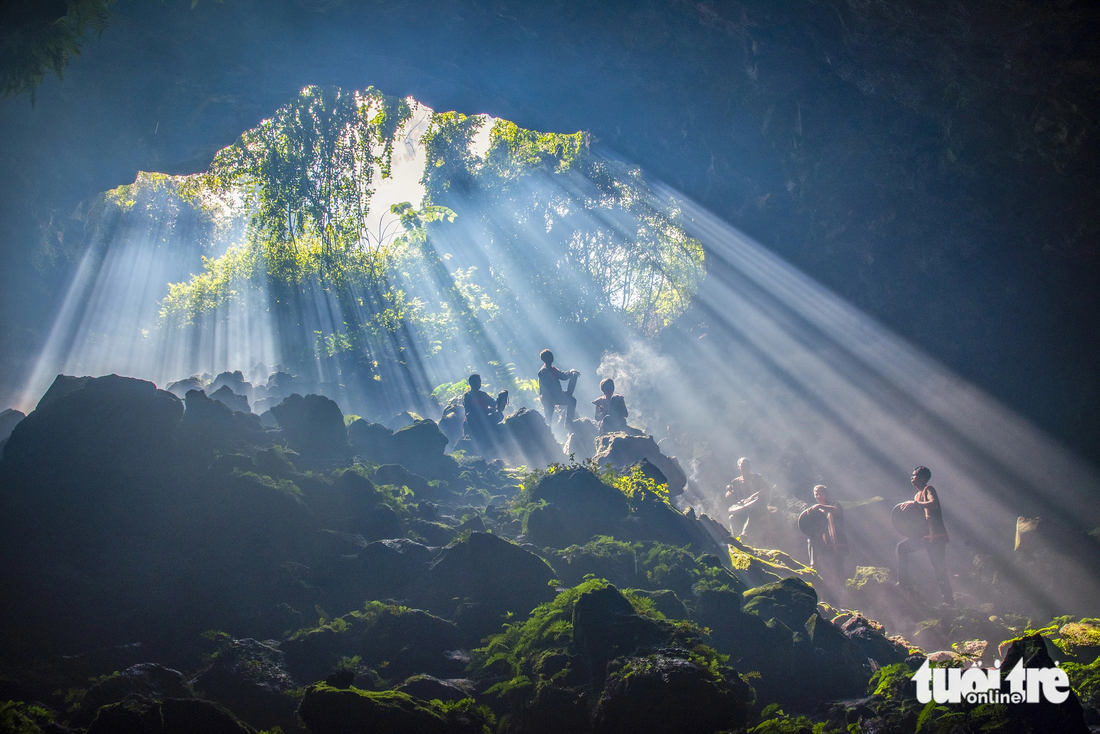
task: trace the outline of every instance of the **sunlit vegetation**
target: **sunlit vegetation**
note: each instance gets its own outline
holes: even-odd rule
[[[703,247],[684,233],[675,204],[654,197],[637,168],[593,154],[587,134],[536,133],[499,119],[492,124],[488,152],[479,155],[473,141],[487,119],[452,113],[435,113],[421,142],[428,157],[422,180],[427,194],[419,207],[408,201],[391,206],[392,237],[367,227],[376,181],[389,175],[394,142],[411,118],[410,102],[370,90],[355,92],[311,87],[216,156],[208,172],[177,183],[175,192],[197,209],[245,212],[250,224],[220,257],[204,258],[203,270],[188,281],[170,284],[160,309],[164,327],[203,328],[217,322],[231,306],[271,319],[285,360],[293,370],[320,359],[337,362],[341,373],[365,362],[373,371],[389,358],[419,367],[433,359],[479,351],[500,367],[490,381],[519,393],[524,390],[511,366],[510,337],[496,334],[493,346],[485,329],[505,311],[520,320],[545,314],[562,323],[581,323],[600,316],[618,316],[642,333],[654,334],[684,311],[704,274]],[[313,310],[326,316],[307,331],[304,315]],[[473,248],[488,255],[485,261],[461,255]],[[456,382],[438,392],[450,397]]]

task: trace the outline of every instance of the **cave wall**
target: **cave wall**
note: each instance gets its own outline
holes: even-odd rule
[[[638,162],[1093,460],[1100,463],[1100,339],[1097,331],[1100,215],[1097,122],[1100,117],[1100,8],[1085,2],[804,0],[725,2],[545,2],[438,0],[416,3],[338,0],[227,0],[223,3],[139,0],[114,5],[112,23],[65,70],[64,79],[49,78],[38,88],[33,108],[26,96],[0,100],[0,324],[0,403],[9,403],[45,336],[72,266],[81,227],[78,204],[97,192],[132,181],[138,169],[183,174],[203,170],[213,155],[306,84],[334,84],[413,96],[436,109],[490,113],[542,131],[589,130],[605,149]]]

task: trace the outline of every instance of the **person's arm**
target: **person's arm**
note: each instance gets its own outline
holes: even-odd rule
[[[939,507],[938,496],[935,490],[932,486],[926,486],[923,491],[927,492],[929,499],[924,501],[919,499],[919,495],[913,500],[917,505],[928,510]]]

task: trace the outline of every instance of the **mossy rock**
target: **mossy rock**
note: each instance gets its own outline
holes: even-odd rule
[[[736,729],[747,723],[754,696],[752,689],[732,670],[712,669],[683,650],[667,649],[654,654],[616,659],[609,664],[604,690],[597,707],[593,729],[598,734],[633,734],[640,731],[649,734],[701,734]]]
[[[648,599],[653,602],[653,609],[668,619],[688,619],[688,613],[684,603],[673,591],[665,589],[656,591],[634,590],[628,590],[636,596]],[[728,592],[735,594],[737,592]]]
[[[355,734],[371,732],[385,732],[389,734],[488,734],[490,720],[484,714],[448,708],[433,702],[429,703],[398,691],[368,692],[354,688],[340,689],[319,683],[307,689],[297,712],[312,734]]]
[[[1064,624],[1059,630],[1060,639],[1055,642],[1063,652],[1075,658],[1080,662],[1088,662],[1100,655],[1100,620],[1094,619],[1082,619],[1081,621]]]
[[[755,614],[764,620],[777,619],[793,630],[802,630],[806,622],[816,610],[818,600],[816,592],[809,584],[799,578],[786,578],[779,581],[754,588],[743,593],[744,603],[742,608],[744,612]]]
[[[304,682],[322,680],[344,660],[359,657],[363,664],[384,671],[386,676],[397,681],[419,673],[426,673],[446,678],[462,675],[466,663],[449,653],[459,647],[459,631],[455,623],[421,610],[369,601],[362,610],[339,617],[316,628],[297,632],[282,645],[289,668],[298,680]]]

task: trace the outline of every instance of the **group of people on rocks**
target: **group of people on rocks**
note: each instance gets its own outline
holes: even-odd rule
[[[946,566],[945,547],[949,540],[937,491],[928,484],[932,471],[919,465],[912,473],[911,482],[917,489],[914,499],[898,505],[894,512],[916,519],[908,525],[916,529],[896,545],[898,588],[912,592],[908,556],[923,550],[927,552],[945,603],[953,606],[953,592]],[[838,502],[830,500],[828,488],[820,483],[813,488],[814,503],[799,516],[799,528],[808,536],[807,549],[810,565],[829,580],[843,585],[846,579],[845,560],[849,550],[845,532],[843,510]],[[740,474],[728,483],[725,496],[734,503],[729,508],[730,532],[737,537],[746,537],[753,525],[761,525],[769,513],[777,510],[768,503],[770,488],[762,476],[752,472],[749,460],[742,457],[737,464]],[[538,373],[539,397],[547,423],[552,425],[555,409],[565,407],[566,426],[572,426],[576,418],[577,399],[574,395],[580,373],[576,370],[562,370],[554,366],[554,355],[548,348],[539,353],[543,366]],[[507,390],[500,391],[494,399],[481,389],[481,375],[471,374],[468,378],[469,389],[463,396],[466,435],[476,441],[489,439],[494,427],[502,423],[509,396]],[[601,396],[592,401],[600,435],[611,432],[641,433],[626,424],[629,415],[624,396],[616,394],[613,378],[606,378],[600,382]]]
[[[949,541],[938,492],[929,483],[932,473],[927,467],[917,466],[911,476],[911,483],[917,490],[912,500],[896,505],[893,516],[909,517],[909,521],[895,519],[895,527],[907,536],[896,545],[897,587],[910,594],[913,590],[909,567],[909,556],[926,550],[945,605],[954,605],[954,594],[946,564],[946,546]],[[848,576],[845,567],[845,559],[849,551],[844,525],[844,514],[839,502],[831,501],[826,486],[819,483],[813,489],[815,503],[803,511],[798,520],[799,529],[808,536],[807,547],[809,562],[825,579],[843,584]],[[767,514],[777,509],[768,504],[769,487],[761,475],[752,472],[748,458],[738,460],[740,475],[727,484],[726,499],[734,502],[729,509],[730,531],[736,537],[746,537],[753,523],[760,524]]]
[[[538,373],[539,397],[547,423],[552,425],[555,409],[560,406],[565,408],[565,418],[567,426],[571,426],[576,419],[577,400],[574,394],[580,373],[576,370],[562,370],[554,366],[554,355],[548,348],[539,353],[543,366]],[[463,396],[463,409],[465,414],[464,434],[475,441],[484,441],[491,437],[494,427],[502,423],[509,395],[507,390],[501,390],[494,399],[481,389],[482,377],[475,373],[467,378],[469,389]],[[629,414],[624,396],[615,393],[614,379],[606,378],[600,382],[601,396],[593,400],[595,421],[598,425],[600,434],[612,432],[641,433],[626,423]]]

